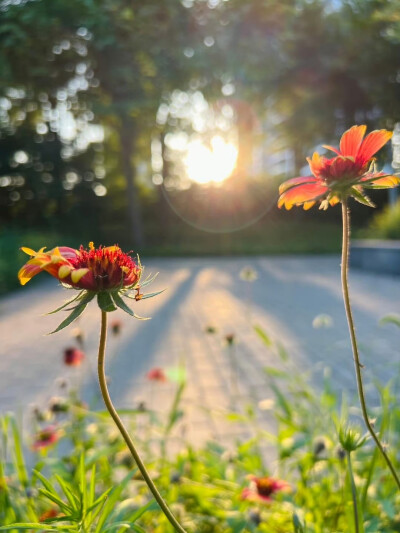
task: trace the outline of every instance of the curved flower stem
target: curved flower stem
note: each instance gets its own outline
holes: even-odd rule
[[[353,504],[354,517],[355,533],[359,533],[359,519],[358,515],[357,494],[356,487],[354,479],[351,460],[351,454],[348,450],[347,452],[348,472],[350,481],[351,489]]]
[[[362,366],[360,362],[354,324],[350,302],[348,283],[348,268],[350,236],[350,215],[347,203],[347,200],[342,200],[343,239],[342,244],[342,253],[341,276],[343,296],[352,347],[357,383],[358,393],[364,421],[370,434],[383,457],[400,491],[400,480],[389,457],[384,449],[371,424],[368,416],[361,370]]]
[[[101,329],[99,345],[98,360],[98,377],[101,391],[104,402],[110,414],[119,430],[129,449],[147,485],[161,509],[175,530],[180,533],[187,533],[174,516],[166,503],[158,491],[152,480],[133,443],[110,398],[106,381],[105,369],[104,365],[107,327],[107,313],[101,310]]]

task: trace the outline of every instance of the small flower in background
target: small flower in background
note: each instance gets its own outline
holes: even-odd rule
[[[181,480],[181,474],[179,471],[175,471],[170,474],[170,481],[172,484],[176,484],[180,482]]]
[[[321,456],[325,452],[327,447],[325,439],[323,437],[319,437],[314,441],[313,452],[314,456],[316,457]]]
[[[137,405],[137,410],[140,412],[146,412],[147,410],[147,405],[145,401],[139,401]]]
[[[250,478],[251,482],[250,487],[244,488],[241,494],[241,499],[244,500],[256,502],[272,502],[274,494],[281,492],[289,492],[291,489],[289,484],[285,481],[268,477],[261,477],[251,476]]]
[[[167,377],[163,369],[158,367],[156,367],[152,369],[146,374],[146,378],[151,381],[164,382],[168,381]]]
[[[59,516],[59,510],[58,510],[55,508],[51,508],[49,509],[40,515],[39,520],[39,522],[43,522],[50,519],[55,518]]]
[[[240,272],[240,277],[243,281],[252,282],[256,281],[258,278],[258,273],[253,267],[249,266],[245,266]]]
[[[120,320],[116,319],[117,320],[113,320],[110,324],[110,327],[111,331],[114,336],[118,336],[120,334],[122,326],[122,322]]]
[[[40,406],[35,405],[31,405],[32,413],[37,422],[42,422],[49,421],[51,418],[51,414],[48,410],[44,410],[39,407]]]
[[[217,328],[211,325],[209,325],[205,327],[205,332],[209,334],[213,334],[217,333]]]
[[[73,329],[71,333],[72,335],[76,340],[78,344],[81,348],[83,348],[84,342],[84,334],[81,328],[77,327]]]
[[[231,346],[235,344],[235,334],[233,333],[229,333],[231,334],[226,334],[225,337],[226,344],[229,346]]]
[[[271,398],[267,398],[259,401],[258,404],[259,409],[264,411],[273,409],[275,406],[275,400]]]
[[[72,347],[70,347],[64,350],[64,361],[65,365],[70,366],[80,366],[85,357],[84,353],[80,350],[76,348]]]
[[[49,409],[51,412],[55,414],[64,413],[68,411],[70,406],[68,401],[66,398],[58,397],[54,397],[50,399],[49,404]]]
[[[288,210],[295,206],[303,205],[304,210],[310,209],[316,202],[320,202],[320,208],[327,209],[329,205],[334,205],[351,196],[359,202],[369,206],[374,206],[364,192],[363,188],[391,188],[397,186],[400,182],[400,177],[393,175],[388,175],[383,172],[377,172],[375,168],[375,160],[373,156],[392,138],[392,133],[386,130],[379,130],[373,131],[363,139],[366,132],[366,125],[352,127],[342,135],[339,150],[330,146],[323,146],[337,155],[329,159],[314,152],[311,159],[307,158],[313,176],[292,178],[284,182],[279,189],[280,197],[278,203],[278,208],[283,206]]]
[[[360,430],[353,426],[346,424],[342,423],[339,428],[338,435],[340,444],[345,451],[350,453],[356,450],[364,445],[367,440],[367,436],[362,434]]]
[[[248,515],[249,519],[249,521],[253,523],[254,525],[258,526],[261,524],[262,520],[260,512],[257,510],[254,509],[250,510]]]
[[[126,468],[131,470],[135,467],[135,463],[131,454],[128,450],[122,450],[116,454],[115,459],[117,465],[120,465],[126,467]]]
[[[61,437],[61,433],[58,427],[54,426],[47,426],[41,430],[35,435],[33,445],[33,450],[37,451],[48,447],[56,443]]]
[[[331,316],[327,314],[318,314],[313,320],[312,324],[313,328],[318,329],[329,328],[333,326],[333,320]]]
[[[336,450],[336,455],[339,460],[342,461],[346,458],[346,452],[342,446],[338,446]]]

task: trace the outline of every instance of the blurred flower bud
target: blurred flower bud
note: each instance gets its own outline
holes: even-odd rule
[[[320,437],[315,440],[314,445],[313,452],[315,457],[317,457],[323,453],[326,449],[326,445],[325,440],[321,437]]]
[[[81,349],[82,347],[83,349],[84,341],[84,334],[82,330],[78,327],[77,327],[72,330],[72,335],[76,340]]]
[[[79,366],[82,362],[85,356],[83,352],[82,351],[78,349],[73,347],[70,347],[64,350],[64,363],[68,366]]]
[[[111,322],[110,327],[111,331],[114,336],[118,336],[119,335],[121,331],[122,323],[120,320],[116,319]]]
[[[230,333],[225,336],[225,340],[228,346],[232,346],[235,342],[235,335],[234,333]]]

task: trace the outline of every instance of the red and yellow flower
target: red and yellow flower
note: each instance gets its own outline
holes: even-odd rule
[[[324,157],[315,152],[311,158],[307,158],[312,174],[311,176],[293,178],[286,181],[280,186],[278,206],[290,209],[294,206],[302,205],[305,210],[309,209],[317,202],[321,202],[321,208],[325,209],[330,205],[334,205],[351,196],[358,201],[367,205],[373,205],[364,193],[363,188],[389,188],[397,186],[400,182],[400,177],[376,171],[374,155],[390,140],[392,133],[386,130],[374,130],[364,138],[366,131],[366,125],[354,126],[345,132],[342,136],[339,149],[328,146],[323,146],[337,155],[331,158]]]
[[[73,312],[59,325],[55,332],[67,326],[83,312],[89,302],[96,296],[100,308],[106,312],[115,311],[118,307],[134,317],[139,318],[122,299],[122,295],[136,301],[154,296],[159,293],[142,295],[139,290],[154,279],[149,277],[142,283],[141,278],[143,271],[140,261],[136,262],[129,254],[123,252],[117,245],[106,247],[95,248],[91,241],[87,250],[82,246],[77,250],[68,247],[60,246],[46,252],[44,247],[37,252],[24,246],[22,250],[32,258],[19,270],[18,277],[23,286],[40,272],[45,271],[60,281],[65,287],[80,290],[79,294],[53,312],[67,308]],[[74,302],[73,308],[68,307]]]
[[[62,434],[61,430],[55,426],[48,426],[48,427],[41,429],[36,435],[32,446],[33,450],[37,451],[41,449],[45,449],[54,444],[61,438]]]
[[[94,245],[90,242],[88,251],[82,245],[78,251],[68,247],[57,247],[45,253],[45,247],[36,252],[24,246],[21,250],[32,257],[19,271],[18,276],[23,286],[33,277],[44,270],[64,283],[72,287],[96,292],[106,290],[118,289],[122,287],[133,287],[138,283],[141,273],[141,269],[129,255],[123,252],[118,246],[102,247],[95,249]]]
[[[290,492],[292,487],[285,481],[269,477],[262,477],[250,476],[250,486],[244,489],[241,494],[241,499],[254,502],[259,502],[270,503],[273,499],[274,495],[279,492]]]

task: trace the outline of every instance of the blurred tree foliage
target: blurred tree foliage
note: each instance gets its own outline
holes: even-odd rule
[[[342,130],[354,123],[366,123],[370,127],[391,127],[400,118],[399,59],[400,55],[399,2],[391,0],[218,0],[22,0],[18,1],[0,0],[0,200],[2,225],[78,228],[83,223],[94,231],[94,238],[114,238],[124,228],[124,238],[138,246],[170,238],[168,220],[177,221],[163,199],[161,188],[151,184],[151,141],[183,126],[171,113],[160,123],[156,119],[160,105],[168,103],[174,90],[193,92],[201,91],[209,101],[221,99],[249,102],[261,123],[272,117],[274,136],[294,151],[297,170],[304,166],[306,154],[320,142],[335,143]],[[163,174],[168,173],[168,161],[164,161]]]

